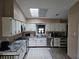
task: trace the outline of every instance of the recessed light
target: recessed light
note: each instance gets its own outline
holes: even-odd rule
[[[39,9],[37,8],[30,8],[30,13],[32,17],[39,17]]]

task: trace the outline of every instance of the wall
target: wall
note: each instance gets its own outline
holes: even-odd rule
[[[0,37],[2,34],[2,21],[0,19]]]
[[[3,9],[4,11],[3,6],[4,6],[3,3],[5,1],[1,0],[0,1],[0,20],[2,15],[3,15]]]
[[[18,20],[25,21],[25,18],[23,13],[19,6],[16,2],[16,0],[0,0],[0,17],[10,17],[14,18]]]
[[[14,5],[14,19],[21,20],[19,21],[24,21],[25,23],[26,20],[22,11],[19,6],[16,2],[15,0]]]
[[[1,37],[2,30],[2,26],[1,22],[2,24],[1,18],[3,15],[3,9],[4,11],[3,6],[4,6],[3,3],[5,1],[1,0],[0,1],[0,35]]]
[[[36,18],[37,19],[33,18],[28,18],[26,21],[26,23],[62,23],[66,21],[62,19],[49,19],[45,18],[47,19],[43,18],[38,18],[40,19]]]
[[[3,17],[13,17],[13,6],[14,2],[13,4],[14,0],[3,0],[4,2],[3,3],[4,5],[3,10],[4,8]]]
[[[77,51],[78,45],[77,47],[78,43],[78,27],[79,13],[79,2],[78,2],[70,9],[68,17],[68,54],[71,58],[72,59],[77,59]]]

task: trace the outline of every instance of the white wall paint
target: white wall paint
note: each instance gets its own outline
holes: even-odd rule
[[[17,2],[20,6],[26,16],[26,17],[31,18],[29,9],[32,8],[43,8],[48,9],[48,11],[46,15],[47,18],[60,18],[58,19],[63,18],[67,18],[68,11],[69,9],[77,0],[17,0]],[[61,14],[58,16],[56,16],[56,13]]]
[[[25,21],[26,20],[22,12],[16,2],[14,4],[14,19],[21,20],[21,21]]]

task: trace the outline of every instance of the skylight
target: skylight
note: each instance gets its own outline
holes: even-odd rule
[[[39,17],[39,9],[37,8],[30,8],[30,12],[32,17]]]

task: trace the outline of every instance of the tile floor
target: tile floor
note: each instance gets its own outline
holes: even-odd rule
[[[67,48],[52,48],[49,50],[51,55],[52,55],[52,59],[70,59],[67,54],[66,49]]]
[[[56,48],[30,48],[29,52],[28,53],[25,57],[25,59],[69,59],[69,58],[66,53],[64,49]]]

